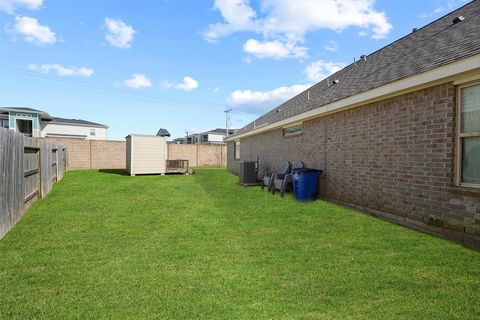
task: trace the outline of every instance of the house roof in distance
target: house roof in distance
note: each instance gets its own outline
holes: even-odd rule
[[[93,122],[80,119],[70,119],[55,117],[53,117],[52,124],[62,124],[69,125],[86,126],[108,128],[108,126],[106,125],[101,124]]]
[[[170,137],[170,134],[168,130],[163,128],[160,128],[157,133],[156,135],[159,136],[166,137]]]
[[[101,124],[93,122],[80,119],[69,119],[57,117],[52,117],[46,112],[40,110],[27,107],[5,107],[0,109],[0,114],[7,114],[10,112],[27,113],[40,115],[41,120],[47,121],[51,121],[52,124],[63,124],[67,125],[88,126],[106,128],[108,128],[108,126]]]
[[[226,133],[226,129],[222,128],[218,128],[211,130],[200,133],[197,134],[209,134],[207,133],[221,134],[225,135]],[[232,134],[236,131],[233,129],[229,129],[229,134]]]
[[[39,110],[27,107],[3,107],[5,108],[0,108],[0,114],[7,114],[10,112],[27,113],[34,114],[38,114],[42,120],[48,121],[52,121],[52,117],[46,112]]]
[[[236,131],[235,135],[245,133],[261,126],[272,124],[343,99],[428,71],[480,54],[480,0],[475,0],[462,7],[401,38],[377,51],[361,58],[343,69],[337,72],[255,120],[255,121]]]

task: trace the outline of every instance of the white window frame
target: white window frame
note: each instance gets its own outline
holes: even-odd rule
[[[94,128],[90,128],[90,136],[92,137],[96,136],[96,129]]]
[[[234,149],[233,147],[234,153],[234,160],[238,161],[239,159],[240,161],[241,149],[241,145],[240,140],[235,140],[234,143]],[[239,151],[237,155],[237,142],[238,144],[238,149]]]
[[[303,123],[296,123],[298,124],[288,126],[282,128],[282,136],[285,138],[295,137],[303,135],[305,130],[304,125]],[[287,133],[286,129],[287,130],[292,128],[296,128],[297,127],[301,127],[302,129],[303,130],[293,133]]]
[[[456,138],[455,145],[456,143],[455,179],[455,185],[465,187],[480,188],[480,183],[468,183],[462,182],[462,160],[463,152],[462,147],[464,138],[480,137],[480,132],[461,133],[461,90],[468,87],[480,85],[480,82],[477,81],[457,86],[456,91]]]

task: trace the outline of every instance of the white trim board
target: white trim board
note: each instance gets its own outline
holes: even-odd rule
[[[330,114],[361,106],[366,104],[422,89],[443,83],[456,80],[462,77],[474,77],[480,73],[480,53],[471,57],[406,78],[378,87],[362,93],[339,100],[273,123],[227,138],[225,141],[231,141],[255,135],[287,126],[296,122],[300,122],[324,116]]]

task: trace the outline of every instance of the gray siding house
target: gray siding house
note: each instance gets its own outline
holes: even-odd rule
[[[260,176],[267,170],[274,170],[283,161],[303,161],[310,167],[324,169],[320,183],[320,196],[325,199],[350,206],[392,221],[455,240],[480,249],[480,1],[474,1],[461,8],[404,37],[348,66],[255,120],[226,139],[228,147],[228,170],[238,174],[238,160],[259,160]]]

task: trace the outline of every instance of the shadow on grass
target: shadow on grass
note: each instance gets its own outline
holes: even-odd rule
[[[119,175],[125,176],[129,176],[128,172],[124,169],[99,169],[98,172],[103,173]]]

